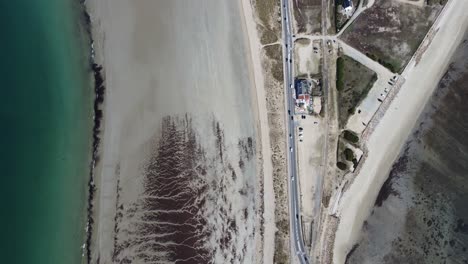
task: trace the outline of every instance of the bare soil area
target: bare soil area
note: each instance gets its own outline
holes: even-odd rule
[[[294,12],[294,16],[296,24],[296,29],[297,33],[312,34],[317,34],[321,32],[321,21],[322,11],[321,0],[294,0],[293,3]]]
[[[321,62],[322,58],[321,49],[321,41],[317,40],[312,41],[308,39],[297,39],[294,46],[295,66],[295,72],[296,76],[311,78],[314,77],[318,77],[321,73]]]
[[[443,6],[439,4],[427,5],[420,7],[416,5],[404,3],[396,0],[381,0],[375,2],[373,6],[365,11],[346,29],[341,38],[346,42],[380,63],[393,72],[401,72],[422,41],[427,32],[437,17]]]

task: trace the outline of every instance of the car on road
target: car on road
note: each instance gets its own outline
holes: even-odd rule
[[[292,134],[289,134],[289,137],[292,138]]]
[[[294,181],[294,176],[293,177],[292,175],[291,180]]]
[[[293,152],[293,148],[291,146],[290,148],[290,152],[292,153]]]

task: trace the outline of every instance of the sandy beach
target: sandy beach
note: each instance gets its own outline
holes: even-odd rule
[[[448,3],[445,12],[437,24],[438,32],[417,65],[412,61],[402,75],[407,79],[399,93],[394,99],[386,113],[381,120],[370,137],[367,143],[369,154],[359,174],[341,200],[339,211],[340,220],[336,234],[334,248],[333,263],[344,263],[347,254],[357,240],[363,222],[368,216],[380,189],[387,176],[393,162],[396,158],[423,108],[434,90],[439,80],[447,68],[451,56],[461,40],[468,25],[468,18],[464,13],[468,6],[468,2],[461,0],[453,0]]]
[[[260,114],[265,105],[257,105],[257,99],[265,95],[256,93],[263,89],[257,48],[249,49],[248,45],[259,43],[251,21],[244,24],[243,11],[249,19],[250,6],[236,1],[135,1],[109,1],[88,2],[93,20],[96,48],[105,70],[106,82],[106,97],[103,145],[97,178],[96,220],[92,251],[93,262],[107,263],[125,261],[190,261],[194,263],[256,262],[263,250],[263,239],[260,232],[264,207],[268,208],[275,199],[263,204],[261,193],[272,198],[272,183],[265,178],[265,191],[260,172],[271,176],[271,160],[267,159],[263,168],[261,156],[270,154],[262,146],[263,140],[268,140],[268,132],[261,130],[265,117]],[[273,246],[274,218],[273,213],[265,209],[265,239]]]
[[[264,208],[263,217],[264,223],[263,246],[263,263],[273,263],[274,249],[274,235],[276,230],[274,210],[275,206],[275,199],[273,187],[272,168],[271,154],[268,117],[265,97],[266,98],[264,86],[264,76],[261,61],[261,57],[260,52],[261,46],[254,18],[254,12],[249,0],[241,0],[242,7],[249,43],[249,49],[251,56],[252,68],[254,76],[255,86],[255,90],[257,105],[257,126],[258,140],[261,141],[261,147],[260,154],[262,158],[262,173],[259,177],[263,176],[263,194]]]

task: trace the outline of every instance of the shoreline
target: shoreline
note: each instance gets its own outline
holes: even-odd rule
[[[83,245],[83,257],[86,253],[86,263],[91,263],[91,250],[93,234],[94,221],[94,206],[96,190],[97,190],[95,182],[95,172],[96,166],[99,161],[99,150],[101,139],[101,133],[103,121],[103,113],[102,106],[104,102],[104,96],[105,90],[103,74],[102,75],[103,66],[96,63],[95,55],[92,20],[89,12],[86,0],[79,0],[81,8],[81,18],[84,19],[84,28],[87,33],[87,38],[89,41],[89,49],[88,62],[93,75],[92,85],[94,86],[93,115],[92,139],[91,158],[89,166],[89,171],[88,190],[87,197],[88,197],[86,209],[87,213],[86,219],[86,228],[85,241]]]
[[[453,32],[468,27],[468,20],[460,14],[468,5],[462,1],[452,0],[448,4],[448,14],[441,18],[440,23],[437,27],[439,31],[417,65],[411,66],[405,71],[407,78],[401,89],[389,106],[388,110],[370,136],[367,144],[370,154],[365,162],[359,175],[357,175],[347,192],[343,195],[342,202],[339,206],[340,223],[337,228],[333,253],[333,263],[344,263],[347,254],[359,236],[362,224],[369,214],[380,189],[394,161],[398,155],[403,145],[422,110],[428,101],[438,82],[448,66],[449,60],[462,38]],[[429,76],[424,79],[417,78],[419,76]],[[430,62],[438,61],[438,66]],[[363,191],[362,186],[368,188]],[[441,50],[441,46],[447,47]],[[427,57],[430,53],[431,58]]]

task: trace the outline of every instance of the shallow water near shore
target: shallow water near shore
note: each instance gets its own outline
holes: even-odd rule
[[[0,108],[2,127],[0,136],[2,183],[0,189],[2,204],[2,216],[0,222],[3,229],[1,240],[2,263],[65,263],[70,264],[82,262],[81,249],[84,240],[86,193],[86,186],[89,176],[90,142],[92,119],[92,91],[87,57],[85,35],[80,27],[80,10],[79,1],[65,0],[49,0],[35,1],[17,0],[15,1],[1,1],[0,6],[3,11],[0,17],[3,37],[0,43],[1,57],[2,94]]]
[[[466,32],[465,37],[455,53],[448,69],[425,108],[399,157],[394,164],[387,180],[380,191],[371,215],[364,224],[361,237],[347,257],[347,263],[468,263],[468,183],[468,106],[466,102],[468,98],[468,40]]]

